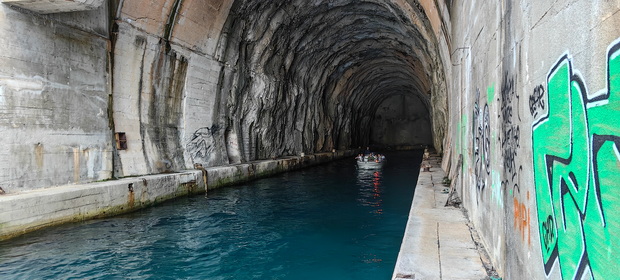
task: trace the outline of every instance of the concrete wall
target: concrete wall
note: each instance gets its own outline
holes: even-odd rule
[[[191,168],[195,162],[205,166],[229,164],[223,144],[223,134],[217,127],[214,119],[218,105],[218,87],[220,72],[223,66],[216,57],[218,40],[231,3],[216,0],[200,4],[195,1],[157,1],[155,8],[152,1],[125,1],[119,11],[116,23],[118,32],[114,39],[114,63],[113,112],[115,132],[126,132],[128,149],[118,151],[117,176],[147,174]]]
[[[0,8],[0,41],[0,156],[0,189],[9,193],[70,183],[81,183],[107,179],[112,176],[112,135],[107,114],[110,88],[108,62],[108,32],[107,5],[101,5],[96,11],[78,12],[67,14],[43,15],[2,4]]]
[[[93,10],[98,8],[106,0],[66,0],[62,1],[50,0],[1,0],[2,3],[8,4],[26,9],[40,14],[44,14],[64,12],[69,12]]]
[[[449,103],[451,124],[446,142],[451,149],[445,153],[451,165],[447,165],[469,215],[481,236],[499,273],[506,279],[579,279],[583,276],[604,279],[615,278],[619,224],[617,206],[620,164],[620,136],[619,121],[620,103],[617,91],[620,47],[620,3],[616,1],[575,0],[571,1],[455,1],[450,10],[452,24],[450,94]],[[458,165],[460,155],[463,165]]]

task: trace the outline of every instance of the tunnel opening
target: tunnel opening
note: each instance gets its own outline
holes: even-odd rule
[[[386,3],[349,0],[323,2],[289,1],[275,3],[256,0],[236,0],[232,6],[220,39],[220,56],[223,66],[223,77],[221,82],[219,115],[214,118],[226,129],[226,148],[229,162],[235,162],[340,149],[353,149],[369,145],[388,147],[432,145],[437,136],[433,132],[431,93],[435,89],[432,85],[432,72],[437,69],[436,52],[428,34],[430,28],[420,7],[410,7],[405,3]]]
[[[414,95],[395,94],[384,99],[379,105],[374,115],[370,131],[370,146],[388,148],[411,147],[420,147],[432,145],[432,137],[430,121],[428,109],[422,101]]]

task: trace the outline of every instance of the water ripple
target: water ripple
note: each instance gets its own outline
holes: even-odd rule
[[[201,196],[180,199],[124,216],[50,228],[0,243],[0,279],[267,279],[389,279],[399,248],[419,167],[411,166],[412,157],[398,154],[391,157],[382,171],[357,171],[352,160],[340,161],[327,165],[257,181],[245,185],[210,191],[208,198]]]

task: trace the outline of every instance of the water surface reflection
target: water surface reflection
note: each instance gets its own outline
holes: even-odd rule
[[[354,159],[344,160],[317,167],[210,192],[208,198],[200,196],[180,199],[124,216],[50,228],[0,243],[0,279],[344,279],[390,279],[403,234],[419,166],[410,163],[419,161],[420,153],[389,154],[390,162],[380,170],[357,170]]]

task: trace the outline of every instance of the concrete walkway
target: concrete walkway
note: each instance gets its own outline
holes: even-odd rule
[[[477,237],[475,230],[470,228],[468,221],[462,209],[450,206],[444,207],[448,197],[447,188],[442,182],[446,174],[440,169],[439,157],[432,157],[429,161],[431,166],[430,172],[421,170],[416,188],[407,226],[392,279],[396,280],[405,279],[489,279],[482,260],[487,260],[484,250],[478,247],[474,241]]]

